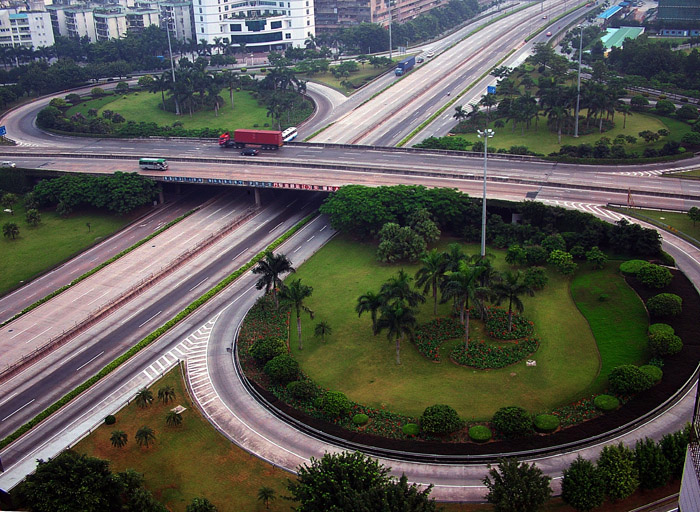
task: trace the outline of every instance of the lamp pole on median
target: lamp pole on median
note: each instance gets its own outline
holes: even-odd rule
[[[171,20],[174,21],[174,19],[170,17],[165,18],[166,26],[166,31],[168,42],[169,53],[171,66],[171,70],[173,85],[173,89],[174,97],[175,101],[176,115],[180,115],[178,99],[177,98],[177,93],[175,89],[175,83],[176,81],[175,76],[174,63],[171,42],[170,32],[169,25]]]
[[[577,98],[575,114],[575,118],[574,137],[578,138],[579,111],[580,101],[581,70],[582,49],[583,29],[583,25],[580,25],[580,40],[578,60],[578,75],[577,94]]]
[[[487,165],[487,153],[488,139],[494,137],[494,130],[487,128],[483,130],[477,130],[478,137],[484,139],[484,164],[483,187],[482,210],[482,222],[481,245],[481,254],[482,260],[485,256],[486,230],[486,187]]]

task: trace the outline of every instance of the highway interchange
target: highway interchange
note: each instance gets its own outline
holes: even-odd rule
[[[357,106],[384,85],[379,82],[346,103],[332,93],[309,87],[315,98],[324,98],[312,121],[302,129],[307,135],[335,120],[315,141],[373,144],[369,147],[291,145],[252,161],[213,146],[212,142],[118,141],[47,136],[33,127],[33,117],[48,99],[19,109],[3,120],[20,145],[8,152],[20,166],[78,171],[105,172],[136,170],[136,156],[166,156],[172,168],[155,178],[173,177],[221,180],[233,177],[238,180],[331,186],[353,183],[369,184],[421,183],[427,186],[453,186],[477,195],[481,189],[479,178],[484,162],[479,158],[380,147],[399,141],[448,99],[446,91],[456,93],[524,39],[521,27],[507,18],[502,22],[509,30],[494,29],[479,32],[480,38],[468,39],[434,59],[364,106],[349,110],[349,102]],[[127,311],[110,318],[111,326],[103,336],[94,336],[90,349],[76,356],[72,342],[29,369],[21,378],[0,384],[0,438],[9,433],[124,350],[157,324],[143,323],[157,312],[176,311],[204,291],[192,285],[228,273],[314,207],[321,196],[291,191],[265,195],[259,218],[280,229],[273,232],[252,223],[230,240],[231,250],[220,250],[203,269],[175,289],[155,291],[141,303],[130,303],[130,308],[143,307],[142,313],[130,319]],[[247,276],[216,300],[73,403],[0,453],[6,470],[13,467],[31,468],[34,459],[77,437],[76,433],[105,411],[112,410],[158,373],[143,370],[160,360],[159,366],[164,372],[168,356],[184,339],[208,325],[206,350],[209,379],[220,404],[212,402],[207,413],[221,423],[234,406],[228,400],[241,391],[232,372],[230,345],[241,317],[257,295],[250,290],[252,278]],[[602,168],[494,158],[489,161],[489,196],[520,200],[527,198],[577,207],[605,215],[597,206],[609,202],[625,203],[629,189],[638,205],[684,208],[700,204],[700,190],[695,182],[657,176],[664,166]],[[241,423],[230,427],[242,436],[235,441],[278,465],[291,469],[310,456],[322,453],[324,446],[301,438],[279,462],[271,445],[254,439]],[[439,483],[436,495],[447,499],[468,496],[468,468],[439,469],[399,465],[416,481]],[[315,234],[291,240],[284,248],[297,264],[310,256],[333,233],[321,218],[304,230]],[[697,251],[668,237],[683,268],[697,282]],[[228,416],[268,421],[267,413],[250,401],[243,413]],[[18,295],[30,296],[29,287],[9,298],[18,305],[0,303],[3,318],[19,307]],[[449,110],[429,128],[438,135],[447,126]],[[0,477],[1,487],[14,485],[21,470]],[[305,207],[288,206],[295,194],[304,194]],[[162,223],[184,208],[180,205],[158,222]],[[62,269],[58,274],[57,288],[67,280]],[[81,357],[71,367],[56,362]],[[491,39],[508,32],[497,41],[485,40],[480,36],[488,32]],[[467,56],[464,69],[456,65],[461,55]],[[521,15],[532,18],[539,5]],[[402,104],[405,97],[427,100]],[[296,435],[293,429],[284,432],[285,440]],[[432,89],[427,86],[433,76],[439,77]],[[696,167],[694,161],[673,167]],[[395,81],[389,74],[380,80]],[[517,51],[511,59],[523,58]],[[240,299],[235,308],[226,307]],[[45,445],[46,452],[35,451]]]

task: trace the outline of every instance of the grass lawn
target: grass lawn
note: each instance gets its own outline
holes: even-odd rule
[[[299,78],[327,85],[343,93],[348,96],[352,94],[355,90],[354,88],[348,88],[340,83],[344,81],[348,81],[358,88],[367,83],[373,80],[377,77],[387,72],[388,68],[381,68],[377,69],[368,63],[364,63],[364,67],[361,63],[359,70],[346,78],[335,78],[330,71],[323,73],[315,74],[311,76],[299,74]],[[392,59],[397,62],[408,56],[406,54],[399,59]]]
[[[118,413],[116,425],[103,425],[76,446],[75,451],[111,461],[111,471],[121,471],[129,467],[144,474],[146,487],[171,511],[184,511],[194,497],[205,496],[221,511],[265,511],[265,505],[257,501],[258,490],[263,486],[271,487],[276,491],[277,499],[270,504],[271,511],[290,511],[290,503],[280,497],[286,493],[285,486],[289,474],[249,454],[220,435],[194,408],[185,390],[180,371],[177,367],[151,387],[155,397],[158,388],[168,383],[176,389],[175,403],[164,405],[157,401],[145,409],[140,409],[133,403]],[[144,424],[156,430],[156,443],[148,448],[141,448],[134,442],[134,434]],[[164,423],[167,412],[179,403],[188,409],[182,414],[183,422],[180,427],[169,427]],[[120,449],[112,447],[109,438],[113,430],[122,430],[128,434],[128,445]]]
[[[313,322],[306,317],[302,322],[306,342],[303,352],[297,349],[296,334],[292,333],[292,348],[304,371],[322,387],[344,391],[354,401],[377,408],[385,407],[397,413],[419,416],[427,406],[439,403],[452,405],[464,419],[482,420],[490,418],[497,409],[506,405],[518,404],[532,412],[545,411],[570,402],[592,386],[598,375],[600,363],[595,340],[586,320],[577,309],[570,297],[569,279],[551,272],[549,284],[533,298],[525,297],[525,316],[534,322],[541,345],[533,357],[537,360],[537,367],[526,367],[525,361],[503,369],[486,371],[460,367],[449,361],[448,354],[458,340],[444,344],[441,350],[442,363],[434,363],[422,357],[409,341],[401,349],[402,365],[394,364],[394,345],[384,335],[372,336],[369,314],[359,318],[354,310],[357,297],[370,290],[377,291],[382,283],[402,267],[377,264],[373,247],[337,237],[300,268],[294,276],[315,289],[306,303],[317,314]],[[314,325],[320,321],[328,321],[334,331],[325,344],[312,337]],[[420,311],[419,322],[429,320],[433,306],[428,301]],[[504,267],[504,251],[492,251],[496,254],[495,267]],[[414,275],[418,265],[404,265],[406,271]],[[468,254],[478,252],[477,246],[464,246]],[[447,315],[448,304],[440,306],[440,315]]]
[[[671,174],[669,175],[672,177],[677,178],[696,179],[700,179],[700,169],[690,170],[692,171],[683,172],[679,172]]]
[[[489,126],[496,131],[495,137],[489,141],[489,148],[495,150],[503,148],[508,150],[511,146],[520,145],[526,146],[532,151],[546,155],[559,150],[561,146],[565,144],[576,145],[587,143],[593,145],[602,137],[608,137],[611,141],[619,134],[635,136],[638,141],[634,144],[627,144],[625,147],[628,152],[636,152],[641,154],[645,148],[654,148],[659,149],[669,140],[680,140],[684,134],[690,131],[690,126],[674,119],[635,112],[627,117],[626,126],[623,130],[623,119],[621,113],[616,115],[614,128],[601,134],[597,132],[575,138],[571,135],[562,134],[561,145],[558,142],[557,133],[549,130],[547,126],[546,117],[541,117],[537,126],[533,123],[529,130],[525,129],[524,134],[519,125],[513,130],[511,121],[506,122],[504,127],[495,129],[492,122]],[[672,135],[668,137],[662,137],[656,143],[648,144],[637,134],[642,131],[647,130],[655,132],[663,128],[668,129]],[[473,143],[479,141],[476,133],[472,134],[458,134],[457,136]],[[582,110],[581,119],[586,111]]]
[[[599,391],[606,386],[607,376],[613,368],[622,364],[642,364],[648,359],[647,336],[648,318],[644,305],[635,293],[619,276],[618,268],[621,261],[610,261],[603,270],[579,271],[574,277],[571,288],[573,297],[582,314],[587,318],[596,340],[601,356],[602,364],[600,373],[594,384],[594,392]]]
[[[259,105],[257,100],[247,91],[233,92],[234,107],[231,106],[228,90],[224,90],[220,95],[224,100],[217,117],[212,109],[196,112],[191,116],[186,111],[180,116],[165,111],[160,108],[162,101],[160,93],[155,94],[142,91],[133,92],[125,96],[116,95],[84,102],[68,110],[67,115],[69,117],[80,111],[85,117],[91,108],[97,108],[100,116],[105,109],[120,113],[126,120],[153,122],[161,126],[171,125],[177,121],[181,122],[186,129],[197,129],[210,127],[226,129],[245,128],[276,129],[272,120],[267,115],[266,107]],[[302,120],[290,119],[290,126]],[[281,120],[284,127],[287,116],[283,115]]]
[[[25,207],[19,202],[15,207],[14,216],[0,211],[0,225],[13,221],[19,226],[20,236],[14,240],[3,237],[0,241],[0,295],[15,287],[22,281],[26,282],[42,272],[59,264],[115,232],[130,222],[137,214],[129,216],[120,216],[97,211],[89,211],[75,212],[66,217],[61,217],[53,211],[41,211],[41,223],[34,228],[25,221]],[[90,223],[90,229],[87,228],[86,223]]]
[[[670,212],[640,209],[633,209],[632,214],[639,214],[641,218],[647,217],[652,219],[661,224],[665,225],[672,230],[677,230],[700,241],[700,223],[694,223],[686,213]]]

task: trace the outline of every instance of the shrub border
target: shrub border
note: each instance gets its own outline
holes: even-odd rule
[[[153,331],[131,348],[104,367],[100,371],[66,394],[19,428],[0,441],[0,450],[5,447],[72,400],[111,373],[186,318],[193,312],[206,303],[225,288],[255,265],[259,260],[263,258],[266,252],[274,250],[305,226],[316,216],[315,211],[300,221],[256,255],[241,267],[230,274],[205,293],[190,304],[160,327]]]

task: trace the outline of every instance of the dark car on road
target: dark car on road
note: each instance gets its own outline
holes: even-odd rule
[[[259,151],[257,149],[253,148],[244,148],[241,152],[240,154],[244,156],[254,156],[258,155]]]

